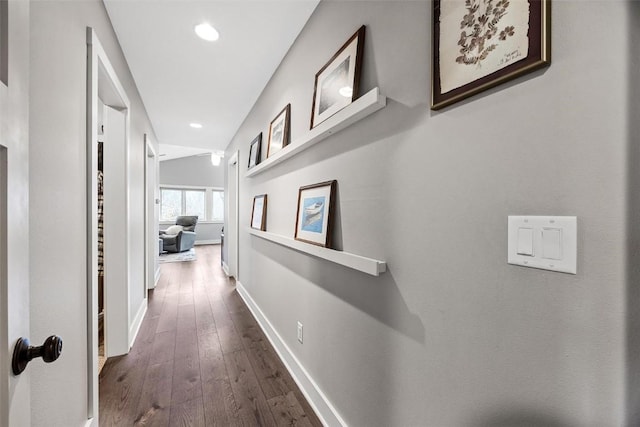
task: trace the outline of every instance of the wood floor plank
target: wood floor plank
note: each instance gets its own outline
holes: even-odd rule
[[[206,422],[208,426],[219,426],[240,425],[240,416],[237,404],[234,397],[230,381],[222,354],[217,357],[201,359],[201,374],[204,406]]]
[[[205,416],[202,398],[197,398],[172,407],[171,412],[170,427],[206,427]]]
[[[172,405],[180,404],[198,397],[202,397],[202,388],[201,383],[199,359],[196,357],[194,358],[183,358],[174,360],[173,374],[172,393],[171,401]]]
[[[155,341],[153,341],[150,364],[157,364],[173,360],[174,358],[176,341],[176,333],[175,329],[170,331],[156,333]]]
[[[297,426],[312,427],[311,423],[300,405],[293,392],[289,392],[284,396],[276,396],[268,400],[272,413],[278,426]]]
[[[145,378],[141,397],[138,405],[136,417],[134,421],[134,425],[152,425],[156,426],[168,424],[171,408],[171,391],[173,367],[173,362],[170,361],[159,364],[148,366]]]
[[[100,426],[107,426],[252,426],[297,425],[320,427],[321,423],[300,391],[235,289],[235,280],[227,278],[220,269],[220,246],[200,246],[195,249],[198,259],[194,262],[161,264],[161,276],[155,289],[149,293],[147,312],[133,347],[128,355],[109,358],[100,375]]]
[[[250,363],[243,349],[234,353],[225,355],[225,363],[230,380],[233,393],[242,421],[248,425],[270,426],[275,425],[275,421],[271,413],[269,406],[263,393],[259,385]]]

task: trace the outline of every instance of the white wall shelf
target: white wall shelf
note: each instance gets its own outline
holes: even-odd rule
[[[374,259],[364,257],[346,252],[326,248],[302,242],[291,238],[268,232],[261,231],[250,228],[248,228],[249,233],[253,235],[261,238],[295,250],[304,253],[336,263],[374,276],[378,276],[386,271],[386,262]]]
[[[301,152],[341,130],[379,110],[386,106],[386,96],[379,94],[379,88],[376,87],[360,97],[352,103],[307,132],[302,137],[295,140],[290,144],[247,171],[245,177],[251,177],[263,172],[285,160]]]

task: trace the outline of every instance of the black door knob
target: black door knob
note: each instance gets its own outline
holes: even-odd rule
[[[19,375],[24,371],[28,363],[33,359],[38,357],[42,357],[44,362],[49,363],[58,359],[62,351],[62,340],[59,336],[52,335],[46,339],[42,346],[30,346],[29,340],[26,338],[20,338],[16,344],[14,349],[12,361],[12,368],[14,375]]]

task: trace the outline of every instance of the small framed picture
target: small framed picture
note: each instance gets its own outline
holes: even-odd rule
[[[437,110],[532,71],[549,65],[551,60],[550,25],[550,0],[485,0],[480,2],[465,0],[435,0],[433,8],[432,109]]]
[[[317,184],[305,186],[299,189],[296,223],[295,239],[320,246],[331,248],[332,225],[337,181],[333,180]]]
[[[259,195],[254,197],[253,204],[251,222],[251,228],[263,231],[266,231],[266,224],[267,202],[267,194]]]
[[[261,153],[262,131],[250,144],[250,150],[248,164],[249,169],[255,166],[260,163],[261,159]]]
[[[290,122],[290,104],[287,105],[276,117],[270,124],[267,157],[271,156],[289,144]]]
[[[315,76],[315,83],[310,128],[313,128],[351,103],[359,96],[359,86],[365,34],[365,26],[362,26],[340,49]]]

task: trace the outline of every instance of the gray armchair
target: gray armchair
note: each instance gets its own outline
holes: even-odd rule
[[[195,228],[197,224],[198,216],[179,216],[176,220],[176,225],[180,225],[184,228],[176,234],[166,234],[166,231],[160,229],[160,238],[163,242],[163,250],[170,252],[182,252],[191,249],[194,245],[196,238]]]

